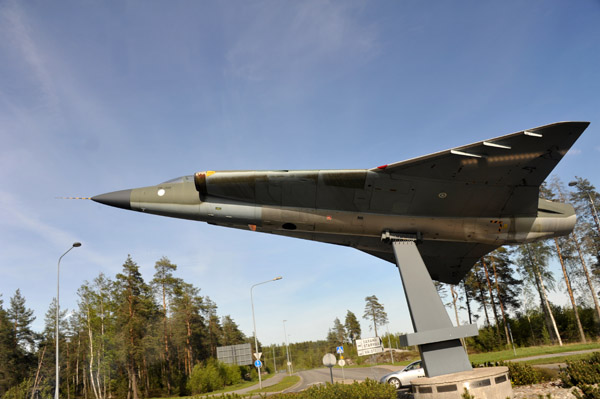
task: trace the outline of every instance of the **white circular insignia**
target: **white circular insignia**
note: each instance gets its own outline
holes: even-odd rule
[[[163,189],[159,189],[157,193],[160,197],[164,196],[165,192],[165,190]]]

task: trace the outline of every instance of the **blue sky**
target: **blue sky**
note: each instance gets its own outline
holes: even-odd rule
[[[130,253],[150,281],[156,260],[165,255],[179,267],[177,275],[197,286],[217,303],[219,315],[231,315],[246,334],[251,335],[250,285],[281,275],[284,279],[254,289],[258,336],[265,344],[284,341],[283,322],[286,318],[291,342],[324,339],[336,316],[343,320],[348,309],[362,317],[365,296],[377,295],[388,312],[391,332],[412,331],[398,272],[393,265],[351,249],[117,210],[89,201],[56,200],[59,196],[91,196],[115,190],[151,185],[202,170],[369,168],[557,121],[584,120],[593,122],[554,173],[566,181],[579,174],[598,186],[600,77],[600,2],[582,0],[575,4],[557,1],[456,2],[382,1],[112,2],[68,1],[50,2],[0,0],[0,258],[0,292],[6,304],[18,287],[37,316],[34,328],[42,330],[44,315],[56,291],[56,262],[75,240],[84,244],[67,255],[61,263],[61,307],[75,308],[77,287],[102,272],[114,277]],[[371,336],[367,322],[363,320],[363,336]]]

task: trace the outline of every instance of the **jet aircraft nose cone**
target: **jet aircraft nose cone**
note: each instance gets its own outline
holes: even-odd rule
[[[95,196],[91,198],[94,201],[103,204],[111,206],[128,210],[131,210],[131,203],[130,201],[131,197],[132,189],[127,189],[108,193]]]

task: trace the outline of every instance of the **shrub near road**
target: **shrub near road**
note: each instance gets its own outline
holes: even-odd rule
[[[360,383],[356,382],[347,385],[341,384],[330,384],[313,386],[306,390],[298,393],[280,394],[268,397],[271,399],[346,399],[350,398],[357,399],[396,399],[397,395],[396,391],[390,384],[381,384],[373,380],[367,380]]]
[[[573,393],[577,398],[586,399],[596,399],[600,398],[600,390],[597,385],[600,384],[600,352],[596,352],[589,357],[589,358],[577,361],[567,362],[567,368],[562,370],[560,376],[564,386],[569,387],[575,386],[581,390],[581,392],[574,390]]]

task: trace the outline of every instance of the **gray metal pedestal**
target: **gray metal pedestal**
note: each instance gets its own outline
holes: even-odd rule
[[[465,325],[454,327],[439,296],[423,260],[418,250],[415,239],[408,239],[388,233],[384,238],[391,242],[401,277],[415,333],[401,337],[401,341],[404,346],[418,345],[427,378],[464,371],[472,370],[467,354],[461,343],[460,338],[478,335],[478,330],[476,324]]]

